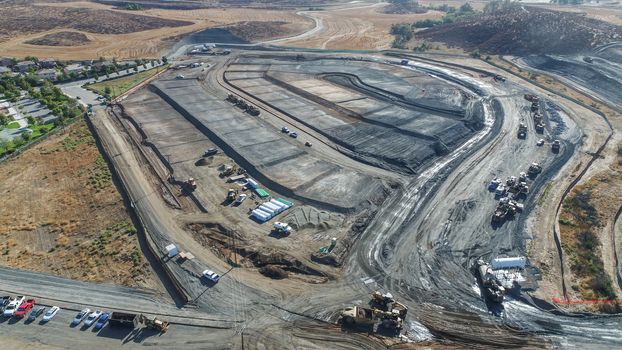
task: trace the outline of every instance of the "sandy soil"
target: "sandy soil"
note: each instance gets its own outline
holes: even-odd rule
[[[291,12],[272,10],[250,9],[217,9],[175,10],[153,9],[142,11],[127,11],[114,9],[110,6],[86,2],[69,2],[65,3],[37,4],[70,8],[107,9],[115,12],[136,14],[166,19],[190,21],[195,24],[178,27],[168,27],[124,34],[98,34],[77,30],[75,31],[85,34],[90,41],[87,45],[76,47],[57,47],[29,45],[26,41],[49,34],[67,30],[63,27],[36,33],[14,36],[11,40],[0,44],[0,52],[7,56],[23,57],[29,55],[44,57],[53,57],[59,59],[89,59],[101,57],[133,58],[138,57],[147,57],[156,58],[161,56],[172,43],[168,38],[181,36],[207,28],[231,25],[240,22],[254,21],[263,22],[272,22],[281,21],[286,23],[280,27],[279,36],[289,36],[306,30],[312,26],[312,22]]]
[[[108,169],[84,123],[80,122],[70,127],[63,133],[54,136],[29,149],[19,156],[0,165],[0,195],[3,201],[0,211],[0,264],[7,266],[54,274],[80,280],[115,283],[133,286],[153,287],[155,282],[138,247],[135,231],[126,210],[121,197],[113,183]]]

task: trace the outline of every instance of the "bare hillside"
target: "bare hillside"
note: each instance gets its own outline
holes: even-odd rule
[[[539,8],[523,6],[519,6],[487,15],[465,19],[454,23],[441,25],[421,31],[417,34],[419,38],[446,43],[451,46],[455,46],[470,50],[478,48],[483,52],[495,54],[569,54],[584,51],[599,45],[622,38],[622,27],[586,17],[582,14],[553,11]]]

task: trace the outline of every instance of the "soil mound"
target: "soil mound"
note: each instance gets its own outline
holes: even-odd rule
[[[49,46],[79,46],[88,44],[90,41],[86,35],[82,33],[77,32],[65,31],[54,33],[48,34],[25,42],[28,44],[34,45]]]
[[[485,53],[522,55],[533,54],[569,54],[581,52],[612,41],[622,39],[622,27],[586,17],[582,14],[553,11],[534,7],[522,6],[515,6],[492,14],[464,19],[454,23],[441,25],[416,33],[419,38],[440,42],[470,50],[478,49]]]

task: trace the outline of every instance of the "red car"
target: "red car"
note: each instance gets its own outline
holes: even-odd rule
[[[28,299],[22,302],[19,306],[17,310],[15,311],[14,316],[19,318],[24,317],[26,313],[34,307],[36,302],[34,298],[32,299]]]

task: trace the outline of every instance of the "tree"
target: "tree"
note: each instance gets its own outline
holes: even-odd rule
[[[162,59],[161,59],[164,64],[167,64],[168,62],[168,58],[166,56],[162,56]]]
[[[472,6],[468,3],[468,2],[459,7],[459,12],[463,13],[467,13],[474,12],[474,10]]]
[[[110,96],[111,92],[111,88],[108,86],[107,85],[104,89],[104,91],[105,95]]]
[[[133,72],[138,72],[138,66],[134,66],[133,70],[135,71]]]

